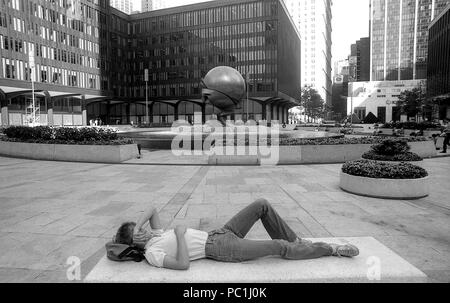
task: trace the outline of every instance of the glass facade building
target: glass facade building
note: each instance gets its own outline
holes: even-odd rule
[[[445,118],[450,120],[450,4],[433,22],[429,28],[429,48],[428,52],[429,56],[428,65],[427,90],[428,97],[434,100],[436,105],[433,117],[441,120]]]
[[[76,119],[72,117],[72,124],[86,123],[89,119],[99,117],[108,124],[142,123],[146,118],[146,94],[148,99],[150,122],[157,124],[168,124],[178,119],[192,120],[195,113],[202,113],[203,121],[212,118],[217,111],[213,106],[204,104],[201,97],[201,80],[211,68],[222,65],[234,67],[248,80],[248,103],[245,97],[232,120],[244,120],[248,117],[257,120],[280,120],[287,121],[289,108],[297,106],[300,92],[300,37],[281,0],[214,1],[132,15],[128,15],[110,7],[106,0],[52,1],[2,1],[0,24],[2,64],[0,71],[0,89],[4,87],[2,94],[2,124],[14,110],[12,104],[18,100],[17,95],[23,92],[22,98],[28,99],[30,84],[28,48],[35,47],[35,76],[37,90],[41,91],[43,100],[49,103],[53,118],[46,117],[50,124],[64,124],[64,117],[55,122],[55,101],[63,99],[82,105],[67,107],[78,111]],[[148,82],[143,76],[148,69]],[[22,35],[17,35],[18,28],[23,31]],[[4,115],[4,109],[10,113]],[[40,114],[45,114],[44,107]]]
[[[370,30],[371,42],[371,81],[425,79],[426,75],[428,51],[428,26],[433,19],[450,3],[450,0],[371,0]]]

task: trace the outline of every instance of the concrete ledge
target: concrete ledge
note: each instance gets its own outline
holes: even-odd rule
[[[123,145],[70,145],[48,144],[44,144],[24,143],[0,141],[0,155],[19,158],[23,158],[37,160],[58,161],[77,162],[100,163],[120,163],[135,158],[138,153],[137,144]]]
[[[342,163],[349,161],[360,159],[363,154],[370,149],[371,145],[363,144],[354,144],[350,145],[313,145],[291,146],[280,146],[279,160],[278,165],[290,164],[319,164]]]
[[[363,154],[367,152],[371,149],[372,144],[349,144],[345,145],[309,145],[287,146],[279,146],[279,156],[277,164],[280,165],[305,164],[324,164],[343,163],[350,161],[361,159]],[[209,159],[209,165],[257,165],[263,161],[259,155],[241,155],[237,156],[227,155],[213,155]],[[423,142],[412,142],[408,144],[411,146],[411,151],[417,154],[423,158],[429,158],[436,157],[437,153],[433,140]],[[259,150],[255,146],[254,150]]]
[[[359,247],[361,255],[353,259],[330,257],[315,260],[297,261],[289,261],[276,258],[269,258],[237,264],[233,263],[224,263],[208,260],[203,260],[192,262],[189,271],[175,271],[151,267],[144,261],[140,263],[129,262],[125,263],[113,262],[104,257],[87,276],[84,281],[91,283],[236,283],[310,283],[349,282],[356,283],[379,282],[385,283],[392,282],[426,282],[428,278],[425,274],[376,240],[370,236],[366,238],[348,238],[312,239],[316,242],[343,243],[351,243]],[[380,280],[369,280],[368,275],[375,277],[379,267]]]
[[[400,199],[404,200],[413,199],[418,199],[426,197],[429,195],[429,177],[418,179],[405,179],[401,180],[387,179],[369,178],[351,175],[341,172],[340,177],[340,186],[344,191],[355,194],[370,197],[390,199]]]
[[[211,165],[224,165],[222,166],[231,165],[242,165],[255,166],[260,164],[259,156],[250,156],[252,155],[246,156],[239,156],[219,155],[213,155],[209,157],[208,158],[208,164]]]

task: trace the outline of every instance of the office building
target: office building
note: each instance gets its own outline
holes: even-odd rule
[[[427,82],[427,96],[432,99],[435,105],[434,116],[431,118],[441,120],[446,119],[450,119],[450,5],[448,5],[444,11],[430,24],[429,31],[428,69]]]
[[[331,52],[332,44],[332,0],[284,0],[293,19],[301,35],[302,41],[301,57],[302,67],[302,86],[311,86],[317,90],[327,104],[331,104],[332,88],[332,56]]]
[[[428,27],[432,20],[443,10],[450,0],[371,0],[370,26],[371,48],[371,65],[370,67],[371,81],[388,81],[422,79],[426,79],[427,73],[428,41]]]
[[[234,67],[248,80],[248,101],[244,98],[232,120],[243,120],[247,119],[288,121],[288,109],[299,105],[300,92],[300,36],[283,3],[279,0],[213,1],[132,15],[128,15],[109,6],[107,1],[80,0],[73,10],[67,1],[60,0],[54,4],[47,1],[39,0],[32,2],[0,2],[0,79],[1,125],[20,125],[29,123],[31,98],[31,76],[35,81],[38,115],[41,125],[86,125],[90,119],[99,117],[108,125],[150,122],[156,125],[169,125],[175,120],[182,119],[192,121],[195,114],[200,112],[204,121],[213,118],[217,111],[212,105],[204,103],[201,96],[202,87],[201,80],[211,68],[223,65]],[[149,76],[147,84],[143,76],[147,68]],[[34,66],[30,66],[32,53],[34,53]]]
[[[334,77],[332,91],[331,115],[328,118],[328,120],[341,121],[347,116],[347,100],[348,94],[349,76],[341,74]]]
[[[174,7],[181,6],[198,3],[209,1],[215,1],[213,0],[141,0],[142,6],[142,12],[146,12],[148,11],[164,9]]]
[[[362,38],[355,43],[351,45],[351,53],[349,57],[349,81],[352,82],[370,81],[370,38]]]
[[[393,121],[402,121],[406,120],[406,117],[402,117],[401,108],[397,105],[398,99],[401,93],[407,90],[410,91],[415,88],[419,88],[426,89],[426,80],[403,80],[399,81],[380,81],[358,82],[350,82],[348,87],[347,110],[347,114],[355,113],[362,122],[370,112],[377,117],[380,123],[383,123]]]

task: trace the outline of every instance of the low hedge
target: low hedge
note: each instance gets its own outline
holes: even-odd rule
[[[383,142],[388,139],[381,137],[361,137],[357,138],[328,138],[312,139],[290,138],[280,138],[280,145],[283,146],[310,145],[341,145],[364,144],[378,144]],[[428,141],[428,139],[424,137],[412,137],[401,139],[407,142],[421,142]]]
[[[424,178],[428,176],[428,172],[424,169],[418,166],[413,165],[409,163],[404,162],[397,164],[392,163],[380,162],[369,160],[359,160],[355,161],[347,162],[342,168],[342,172],[350,175],[371,178],[394,179],[417,179]]]
[[[84,127],[78,128],[58,127],[40,126],[36,127],[20,126],[12,126],[3,130],[3,133],[7,136],[2,138],[3,141],[29,143],[52,144],[85,145],[120,145],[131,144],[134,142],[130,139],[120,138],[115,130],[104,128],[96,128]]]
[[[392,123],[387,123],[382,126],[382,128],[400,129],[419,130],[428,130],[426,129],[439,130],[443,127],[439,124],[431,122],[419,122],[421,123],[413,122],[396,122]]]
[[[378,154],[374,151],[370,151],[363,154],[362,157],[364,159],[380,161],[385,161],[406,162],[421,161],[424,159],[423,158],[416,154],[411,152],[407,152],[399,154],[391,155],[384,155]]]
[[[378,144],[390,139],[383,137],[367,137],[349,138],[341,137],[308,139],[300,138],[291,138],[280,136],[279,141],[279,146],[290,146],[323,145],[343,145],[366,144]],[[422,142],[429,141],[426,137],[409,137],[407,138],[398,139],[407,142]],[[234,141],[235,145],[240,146],[249,146],[249,138],[244,139]],[[267,138],[262,139],[260,143],[272,145],[272,141],[270,136]],[[227,141],[224,141],[223,145],[226,145]]]
[[[421,157],[414,153],[409,152],[411,148],[408,144],[407,139],[387,139],[379,143],[372,146],[370,151],[362,155],[363,159],[375,160],[382,161],[403,161],[407,162],[416,161],[420,161],[424,160]]]
[[[406,140],[398,139],[397,140],[393,139],[387,139],[385,140],[372,146],[371,149],[373,152],[379,155],[389,156],[393,156],[398,154],[402,154],[410,151],[410,149],[411,149]]]

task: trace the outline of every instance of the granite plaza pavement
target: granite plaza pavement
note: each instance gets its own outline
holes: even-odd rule
[[[0,157],[0,282],[67,282],[68,257],[75,256],[81,261],[81,281],[105,254],[104,245],[114,234],[121,222],[135,220],[150,204],[154,205],[161,211],[163,223],[167,228],[181,224],[207,231],[220,227],[237,212],[254,200],[262,197],[268,199],[300,236],[316,238],[372,236],[429,276],[429,282],[450,282],[450,158],[438,158],[426,161],[426,167],[430,172],[432,193],[428,198],[412,201],[399,201],[360,197],[341,191],[338,186],[340,165],[317,165],[262,167],[219,167],[202,165],[201,159],[191,166],[180,162],[170,166],[170,156],[159,155],[152,162],[150,153],[146,153],[141,166],[138,159],[119,165],[92,164],[36,161]],[[248,236],[257,239],[268,239],[261,223]],[[157,160],[165,160],[162,165],[156,165]]]

